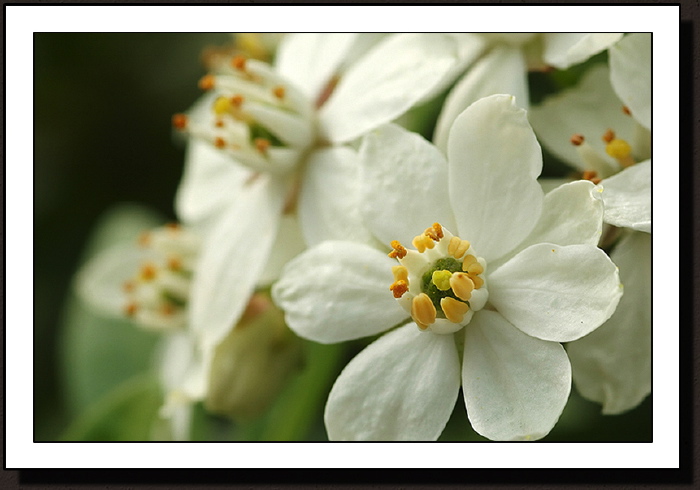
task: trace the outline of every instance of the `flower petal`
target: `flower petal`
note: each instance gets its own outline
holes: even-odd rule
[[[189,141],[185,161],[185,170],[178,189],[175,200],[176,213],[182,222],[194,225],[204,225],[216,217],[239,193],[252,172],[208,143],[192,137]]]
[[[350,50],[358,34],[352,33],[293,33],[285,36],[282,40],[277,51],[275,64],[277,72],[294,84],[305,95],[313,100],[319,95],[335,73]]]
[[[258,283],[258,287],[266,287],[278,279],[284,266],[293,258],[302,252],[306,247],[301,231],[298,218],[293,214],[284,214],[281,219],[277,235],[272,246],[271,252],[264,270],[261,274]]]
[[[582,62],[610,47],[622,38],[622,33],[543,33],[544,43],[543,59],[549,64],[559,69],[565,69],[571,66]]]
[[[437,221],[450,230],[456,229],[447,193],[447,163],[444,156],[432,145],[420,136],[395,125],[385,125],[363,137],[360,151],[362,194],[361,203],[363,215],[367,225],[377,238],[387,246],[393,239],[409,244],[412,238]]]
[[[506,45],[495,46],[491,51],[476,62],[450,92],[446,99],[436,124],[433,140],[437,147],[446,152],[449,132],[455,119],[468,107],[480,98],[495,94],[512,94],[516,99],[517,104],[525,109],[529,108],[529,102],[527,78],[527,71],[524,56],[519,48]]]
[[[559,158],[581,170],[589,170],[579,156],[575,146],[571,142],[572,135],[581,133],[603,159],[609,162],[611,166],[616,167],[617,163],[605,153],[605,145],[601,138],[608,128],[613,128],[618,138],[632,141],[634,133],[634,120],[622,112],[623,104],[616,95],[610,83],[610,72],[606,66],[600,65],[591,68],[582,78],[578,85],[546,99],[541,105],[531,107],[529,118],[535,131],[541,142],[546,148]]]
[[[272,295],[276,304],[285,311],[285,319],[290,328],[302,337],[322,343],[333,343],[373,335],[388,329],[409,317],[394,299],[388,287],[394,282],[391,267],[397,263],[381,252],[367,245],[349,242],[326,241],[298,256],[287,264],[279,281],[273,286]]]
[[[622,101],[627,105],[635,119],[648,129],[651,129],[651,33],[634,33],[627,36],[610,49],[609,58],[612,85]]]
[[[235,326],[261,276],[270,255],[270,250],[277,234],[285,192],[283,184],[269,175],[260,175],[237,195],[237,199],[227,210],[204,243],[201,256],[195,268],[191,292],[190,319],[191,328],[198,334],[205,347],[213,347]]]
[[[603,414],[618,414],[636,407],[651,391],[651,236],[645,233],[634,232],[623,238],[611,253],[611,257],[620,268],[620,276],[625,286],[625,293],[612,317],[599,328],[588,335],[566,346],[572,363],[574,383],[584,397],[603,404]]]
[[[379,43],[345,73],[334,92],[319,113],[321,130],[327,138],[336,143],[347,142],[376,127],[397,118],[419,101],[439,83],[457,61],[456,42],[449,36],[442,34],[430,34],[429,42],[425,41],[427,34],[409,33],[390,36]]]
[[[560,344],[537,339],[524,334],[496,312],[482,310],[477,313],[465,330],[464,357],[462,374],[464,395],[468,416],[474,430],[491,440],[537,440],[548,434],[559,418],[569,396],[571,384],[571,369],[566,353]]]
[[[647,160],[632,166],[613,176],[602,181],[600,185],[603,189],[602,198],[605,205],[605,221],[616,226],[630,228],[640,231],[651,233],[651,161]]]
[[[461,238],[469,240],[477,252],[488,261],[500,257],[514,248],[533,228],[541,213],[544,192],[536,180],[542,169],[542,160],[540,147],[527,120],[526,111],[516,107],[513,96],[503,95],[494,95],[475,102],[456,119],[452,127],[448,143],[449,183],[450,198]]]
[[[562,342],[575,340],[591,332],[611,316],[622,295],[622,288],[616,266],[602,250],[590,245],[578,245],[560,246],[548,243],[543,243],[527,248],[488,276],[489,300],[506,319],[527,334],[541,339]]]
[[[385,335],[367,347],[348,364],[335,382],[326,405],[324,418],[330,440],[434,441],[439,437],[451,414],[458,395],[460,382],[458,353],[452,335],[438,335],[420,331],[413,322]]]
[[[360,175],[359,159],[356,151],[346,146],[315,150],[309,155],[301,187],[298,212],[303,234],[307,244],[311,246],[324,240],[339,240],[356,241],[366,243],[371,239],[371,235],[363,223],[359,206],[360,192],[359,173]]]
[[[589,181],[581,180],[564,184],[545,195],[542,213],[539,220],[530,234],[517,246],[520,250],[539,243],[553,243],[561,246],[582,244],[597,245],[602,234],[603,216],[603,202],[600,196],[602,189]],[[489,264],[492,271],[516,254],[512,253],[498,260],[498,264],[494,263]]]

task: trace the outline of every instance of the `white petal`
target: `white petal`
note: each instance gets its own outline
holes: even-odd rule
[[[268,286],[278,279],[284,266],[293,258],[301,253],[307,247],[301,232],[298,218],[293,214],[284,214],[281,219],[277,235],[273,244],[266,266],[260,276],[257,286],[262,287]]]
[[[303,234],[307,244],[311,246],[324,240],[341,240],[367,242],[371,239],[371,235],[363,223],[359,207],[360,191],[359,176],[360,172],[359,159],[355,150],[347,147],[337,147],[313,151],[308,158],[300,193],[298,213]]]
[[[510,94],[515,96],[517,105],[527,110],[529,103],[527,76],[527,71],[522,51],[516,47],[501,45],[494,48],[473,65],[449,93],[437,121],[433,139],[436,146],[446,153],[449,131],[454,121],[461,112],[474,102],[484,97],[495,94]]]
[[[206,142],[191,137],[185,158],[185,170],[175,198],[175,206],[178,217],[184,223],[195,225],[201,225],[215,218],[238,194],[252,172]]]
[[[383,40],[348,70],[319,114],[323,135],[335,143],[349,141],[382,124],[393,120],[404,113],[435,87],[458,60],[455,41],[446,35],[433,34],[426,43],[425,34],[395,34]]]
[[[409,317],[394,299],[389,287],[394,281],[391,267],[397,263],[382,252],[363,244],[335,241],[326,241],[298,256],[287,264],[279,281],[273,286],[272,293],[275,303],[285,311],[285,319],[290,328],[302,337],[322,343],[334,343],[376,334],[388,329]]]
[[[605,207],[605,221],[616,226],[630,228],[640,231],[651,233],[651,161],[647,160],[626,169],[610,178],[603,180],[600,184],[603,189],[602,196]]]
[[[628,106],[634,118],[647,128],[651,130],[651,33],[634,33],[627,36],[610,49],[609,59],[612,85],[622,101]]]
[[[458,395],[460,382],[458,353],[452,335],[437,335],[419,331],[415,324],[411,323],[385,335],[366,348],[347,365],[334,384],[327,401],[324,418],[330,440],[434,441],[439,437],[451,414]]]
[[[571,369],[566,353],[560,344],[536,339],[521,332],[496,312],[483,310],[478,312],[466,328],[465,336],[463,370],[463,386],[466,409],[473,428],[482,435],[493,440],[537,440],[547,435],[557,421],[568,399],[571,383]]]
[[[261,175],[237,195],[237,199],[226,211],[203,245],[202,254],[195,268],[191,293],[190,322],[193,329],[200,337],[205,346],[212,347],[225,337],[229,330],[235,326],[264,270],[270,254],[270,249],[277,234],[286,188],[268,175]]]
[[[651,391],[651,235],[635,231],[620,241],[610,255],[620,269],[620,276],[625,287],[625,292],[614,314],[607,322],[590,334],[566,346],[572,363],[574,383],[584,397],[603,404],[603,414],[618,414],[637,406]]]
[[[548,64],[560,69],[565,69],[571,66],[582,62],[610,47],[622,38],[622,33],[547,33],[543,35],[544,37],[544,47],[543,58]]]
[[[420,136],[395,125],[386,125],[364,136],[360,150],[360,159],[362,171],[361,202],[363,216],[374,235],[387,246],[393,240],[398,240],[405,244],[410,244],[413,238],[435,222],[439,222],[449,230],[456,228],[447,193],[447,163],[444,156],[432,145]]]
[[[616,266],[601,249],[588,245],[577,245],[561,246],[545,243],[528,247],[488,276],[489,300],[506,319],[527,334],[541,339],[562,342],[575,340],[591,332],[611,316],[623,292]]]
[[[545,195],[542,213],[535,227],[525,240],[517,246],[521,250],[531,245],[548,242],[563,246],[580,244],[597,245],[602,234],[603,216],[603,202],[601,198],[601,188],[588,181],[581,180],[564,184]],[[507,260],[499,259],[497,263],[489,264],[492,271]],[[505,259],[513,257],[510,253]]]
[[[542,168],[541,149],[527,120],[526,112],[516,106],[512,96],[504,95],[494,95],[475,102],[458,117],[452,127],[448,141],[449,187],[450,197],[460,237],[471,242],[478,254],[488,261],[500,257],[511,250],[528,235],[538,220],[542,209],[543,192],[537,180]]]
[[[605,145],[601,138],[608,128],[614,129],[617,137],[631,142],[634,134],[634,120],[622,112],[623,105],[611,87],[608,67],[600,65],[591,68],[582,78],[578,85],[546,99],[541,105],[531,107],[529,118],[536,133],[543,145],[557,157],[582,170],[589,170],[579,156],[575,146],[570,142],[573,134],[582,134],[588,143],[612,166],[617,166],[616,162],[605,153]]]
[[[351,48],[358,34],[352,33],[293,33],[284,37],[277,51],[275,65],[278,72],[291,82],[309,98],[315,99],[332,77]]]

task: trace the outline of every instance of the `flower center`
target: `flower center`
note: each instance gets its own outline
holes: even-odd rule
[[[127,298],[125,313],[139,324],[149,329],[164,330],[181,328],[185,326],[187,301],[189,293],[194,262],[199,246],[198,239],[176,225],[168,225],[143,233],[139,239],[139,245],[143,248],[147,258],[133,277],[124,283],[123,289]]]
[[[636,122],[634,138],[631,143],[624,139],[617,137],[616,132],[609,128],[602,136],[602,140],[605,145],[605,154],[601,153],[590,145],[582,134],[573,134],[570,141],[575,147],[580,158],[588,170],[583,174],[583,178],[592,181],[597,184],[600,180],[608,177],[650,156],[651,132]],[[626,115],[631,116],[629,109],[624,105],[622,110]],[[613,161],[605,156],[612,157]]]
[[[212,94],[207,100],[208,110],[192,110],[188,115],[176,114],[171,122],[176,129],[208,142],[220,151],[230,154],[233,158],[256,171],[279,173],[285,173],[294,167],[315,136],[313,103],[293,86],[281,78],[268,63],[238,55],[220,61],[212,74],[205,75],[199,82],[200,88]]]
[[[458,331],[470,321],[474,312],[482,309],[488,298],[488,293],[485,280],[483,276],[486,266],[485,260],[476,255],[469,242],[451,234],[437,222],[411,241],[416,250],[408,250],[397,241],[391,242],[392,250],[388,257],[395,258],[400,263],[392,268],[395,281],[389,288],[398,302],[410,313],[412,318],[421,330],[429,330],[434,333],[445,334]]]

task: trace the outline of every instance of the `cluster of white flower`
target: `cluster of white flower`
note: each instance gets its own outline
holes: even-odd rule
[[[204,94],[189,111],[173,116],[173,128],[187,140],[186,170],[175,200],[180,225],[151,231],[139,241],[146,248],[121,247],[99,257],[82,272],[84,295],[102,307],[130,315],[136,323],[166,332],[161,368],[165,399],[161,414],[172,421],[173,438],[187,439],[192,404],[201,401],[209,411],[246,419],[262,413],[304,358],[301,339],[326,344],[376,336],[342,371],[329,393],[323,420],[330,440],[436,440],[445,428],[461,392],[473,430],[491,440],[537,440],[547,435],[559,420],[574,384],[584,397],[602,404],[604,413],[617,414],[635,407],[651,392],[651,36],[647,34],[310,34],[239,35],[236,48],[209,55],[210,72],[199,81]],[[528,73],[562,71],[584,62],[587,68],[578,83],[531,105]],[[541,143],[555,158],[574,167],[570,178],[554,184],[544,179]],[[411,130],[423,107],[436,107],[432,142]],[[112,284],[124,284],[123,293],[107,289]]]

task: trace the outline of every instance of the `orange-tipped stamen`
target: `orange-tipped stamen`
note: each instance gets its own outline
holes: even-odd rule
[[[173,115],[171,120],[174,128],[180,131],[185,130],[187,126],[188,120],[187,116],[184,114],[179,113],[174,115]]]
[[[403,247],[399,241],[395,240],[390,243],[393,250],[387,255],[391,258],[396,258],[401,259],[406,256],[407,250]]]

